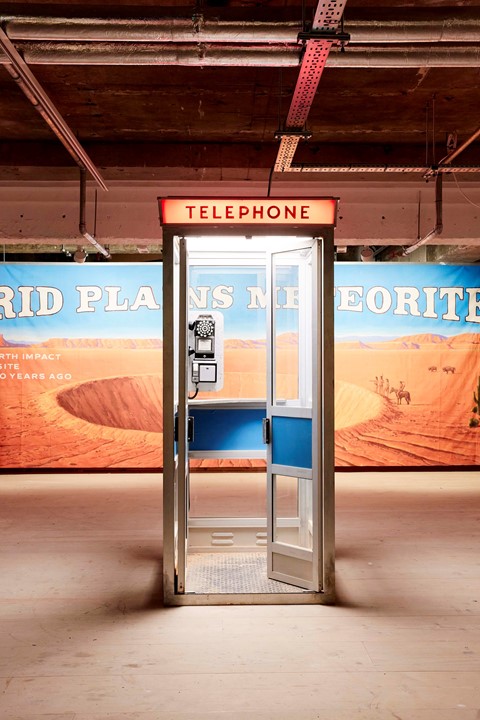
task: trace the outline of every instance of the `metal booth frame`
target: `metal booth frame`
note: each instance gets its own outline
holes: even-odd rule
[[[334,324],[333,320],[334,294],[334,231],[338,202],[336,198],[177,198],[159,198],[161,224],[163,233],[163,545],[163,585],[165,605],[332,604],[335,599],[334,402]],[[319,317],[312,318],[316,328],[313,351],[318,361],[318,372],[314,382],[312,403],[314,442],[313,467],[318,469],[318,492],[316,498],[320,518],[318,568],[320,590],[265,593],[189,593],[178,573],[178,558],[186,559],[186,541],[178,529],[183,520],[186,528],[187,499],[186,476],[188,467],[187,416],[182,421],[178,412],[179,402],[188,404],[187,377],[178,358],[185,358],[187,349],[187,330],[178,332],[179,317],[186,317],[188,312],[188,286],[186,238],[191,237],[273,236],[312,241],[317,249],[314,271],[319,292]],[[237,222],[225,208],[251,202],[265,205],[293,203],[323,207],[325,211],[319,219],[302,218],[301,222]],[[191,208],[204,207],[220,207],[213,222],[209,209],[200,221]],[[183,215],[175,212],[178,207],[183,208]],[[174,204],[175,214],[170,211],[170,203]]]

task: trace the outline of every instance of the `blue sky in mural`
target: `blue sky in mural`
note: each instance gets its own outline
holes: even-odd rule
[[[225,266],[219,267],[195,265],[190,267],[190,310],[197,310],[207,309],[222,312],[224,316],[224,332],[226,338],[246,338],[251,339],[266,338],[266,315],[264,307],[265,295],[265,268],[257,266]]]
[[[0,328],[0,332],[9,342],[41,341],[52,337],[159,338],[162,333],[162,266],[156,263],[121,264],[107,263],[72,265],[0,264]],[[408,263],[377,264],[339,263],[335,269],[335,335],[338,340],[362,338],[384,339],[414,334],[433,333],[447,336],[480,330],[480,266],[419,265]],[[265,269],[259,266],[196,266],[191,268],[191,309],[209,309],[224,312],[226,337],[252,339],[265,338]],[[298,311],[280,309],[277,314],[278,332],[293,330],[298,318]],[[294,297],[282,286],[289,286],[292,293],[298,279],[288,274],[279,280],[280,288],[277,299],[281,307]],[[39,315],[39,290],[42,286],[47,313],[55,299],[62,303],[61,309],[53,314]],[[7,317],[11,305],[16,318]],[[20,292],[19,287],[35,289]],[[49,288],[53,288],[56,294],[54,299]],[[8,293],[14,294],[10,302]]]
[[[432,333],[447,336],[480,331],[480,307],[476,307],[476,301],[480,299],[480,266],[457,266],[401,263],[377,264],[340,263],[335,266],[335,337],[339,340],[350,338],[384,339],[413,334]],[[469,312],[469,297],[471,306]]]
[[[101,338],[151,338],[162,337],[162,266],[158,264],[146,264],[87,263],[83,265],[37,264],[0,265],[0,286],[11,287],[15,292],[12,302],[16,318],[8,318],[3,305],[6,291],[0,292],[0,332],[8,341],[21,342],[59,337],[76,338],[80,337]],[[34,317],[22,317],[22,294],[18,292],[18,287],[54,288],[54,291],[45,291],[44,305],[47,309],[55,307],[54,302],[62,302],[61,310],[50,315],[39,315],[40,305],[40,293],[35,289],[29,296],[28,302],[23,301],[23,312],[30,307]],[[126,309],[113,310],[121,307]]]

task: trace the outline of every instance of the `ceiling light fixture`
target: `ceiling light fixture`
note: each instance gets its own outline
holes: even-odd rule
[[[360,252],[360,258],[362,262],[374,262],[375,260],[375,256],[374,252],[372,248],[368,246],[363,246]]]
[[[77,263],[81,264],[85,263],[85,262],[87,258],[87,254],[85,250],[80,246],[79,245],[73,256],[74,261]]]

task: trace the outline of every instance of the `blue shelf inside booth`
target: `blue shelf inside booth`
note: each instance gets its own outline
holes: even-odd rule
[[[265,451],[266,447],[263,443],[262,428],[262,421],[265,416],[265,407],[251,408],[234,407],[230,408],[223,407],[219,408],[197,407],[189,405],[189,415],[194,417],[194,440],[189,445],[189,451],[194,452],[230,452],[246,454],[250,451]]]

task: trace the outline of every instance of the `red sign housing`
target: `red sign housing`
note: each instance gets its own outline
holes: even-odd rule
[[[162,224],[181,226],[186,225],[218,224],[239,225],[310,225],[315,226],[335,224],[337,202],[336,198],[241,198],[167,198],[161,200],[161,214]]]

